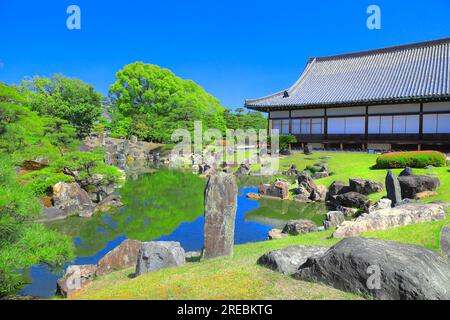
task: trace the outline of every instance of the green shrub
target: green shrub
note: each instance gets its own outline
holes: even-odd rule
[[[309,171],[312,174],[319,172],[320,172],[320,171],[322,168],[318,166],[308,166],[310,165],[306,166],[305,170]]]
[[[384,154],[378,157],[376,163],[377,168],[383,169],[412,167],[413,168],[423,168],[430,165],[437,167],[446,166],[446,157],[443,153],[436,151],[414,151],[412,152],[393,152]]]
[[[49,167],[38,171],[34,171],[26,174],[21,177],[22,181],[26,182],[26,186],[31,192],[35,196],[39,197],[49,195],[53,191],[52,187],[59,182],[65,182],[70,183],[76,181],[73,177],[60,173],[52,171],[53,168]]]
[[[16,176],[15,165],[8,156],[0,154],[0,270],[0,298],[18,290],[25,281],[20,271],[41,262],[56,266],[73,258],[73,246],[71,238],[47,229],[41,224],[34,223],[35,219],[39,218],[42,210],[40,202],[34,196],[29,189],[20,184]]]
[[[280,135],[279,138],[279,148],[280,150],[284,150],[288,149],[289,145],[297,143],[297,138],[293,135]]]

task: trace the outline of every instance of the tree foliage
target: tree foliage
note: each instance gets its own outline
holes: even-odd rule
[[[19,88],[23,93],[29,104],[31,110],[36,111],[42,116],[49,116],[59,118],[65,120],[75,127],[79,137],[83,137],[89,134],[95,122],[100,116],[102,112],[101,102],[102,98],[100,94],[95,91],[93,86],[86,84],[79,79],[69,78],[62,75],[55,75],[50,78],[36,76],[29,80],[23,80]]]
[[[297,140],[295,136],[293,135],[280,135],[279,138],[279,148],[280,150],[284,150],[288,149],[289,145],[297,143]]]
[[[26,105],[25,101],[18,91],[13,88],[0,83],[0,152],[3,152],[13,157],[18,161],[26,159],[36,159],[42,157],[51,160],[58,156],[58,150],[45,136],[45,123],[53,120],[47,118],[41,117],[35,112],[31,111]]]
[[[230,109],[227,109],[224,115],[225,120],[227,128],[235,130],[239,129],[246,130],[253,129],[257,132],[261,129],[267,129],[267,119],[260,112],[252,111],[245,113],[243,108],[238,108],[234,112]]]
[[[116,74],[116,81],[110,88],[110,96],[112,104],[112,120],[111,127],[113,135],[119,137],[127,137],[134,135],[143,140],[159,142],[170,143],[172,133],[177,129],[186,129],[192,132],[194,127],[194,121],[202,121],[204,131],[210,128],[217,129],[224,133],[227,127],[244,129],[252,127],[258,129],[266,125],[263,116],[256,113],[242,114],[238,115],[230,112],[215,98],[191,80],[184,80],[176,76],[170,71],[154,65],[137,62],[126,66]]]
[[[117,182],[121,176],[121,172],[116,167],[108,165],[104,163],[104,155],[101,149],[93,152],[72,152],[63,156],[50,164],[50,168],[56,173],[62,173],[73,178],[81,187],[86,189],[90,186],[106,186]]]
[[[8,157],[0,154],[0,194],[0,298],[18,289],[22,284],[22,277],[18,274],[19,270],[40,262],[45,262],[51,264],[60,264],[64,261],[72,258],[72,244],[69,238],[48,230],[42,226],[33,222],[41,214],[41,207],[38,201],[32,194],[28,188],[19,185],[14,168],[14,165]]]
[[[75,177],[64,174],[64,168],[70,168],[78,173],[80,179],[89,175],[83,171],[83,164],[90,163],[89,171],[92,175],[101,174],[97,179],[99,183],[107,183],[114,180],[117,173],[116,168],[110,167],[103,163],[102,153],[92,154],[88,153],[77,156],[78,144],[76,128],[67,121],[46,113],[40,114],[29,109],[29,92],[22,93],[14,88],[0,83],[0,191],[0,250],[0,297],[16,291],[23,283],[23,278],[20,273],[24,269],[41,262],[55,265],[71,259],[73,255],[73,247],[70,238],[48,230],[42,225],[34,221],[41,216],[42,207],[36,196],[42,196],[51,191],[51,187],[59,181],[76,181]],[[21,177],[20,182],[16,172],[16,165],[26,160],[39,160],[51,161],[49,165],[44,169],[30,173]]]

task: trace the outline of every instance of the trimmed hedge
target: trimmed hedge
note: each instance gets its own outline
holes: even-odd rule
[[[446,166],[446,155],[440,152],[436,151],[414,151],[412,152],[393,152],[384,154],[378,157],[376,163],[377,168],[383,169],[400,168],[410,167],[413,168],[423,168],[429,165],[437,167]]]

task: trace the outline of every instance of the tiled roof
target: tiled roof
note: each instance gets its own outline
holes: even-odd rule
[[[246,100],[245,106],[252,109],[264,110],[291,107],[309,107],[329,105],[367,104],[402,101],[408,101],[429,99],[450,98],[450,38],[426,42],[375,50],[335,56],[309,59],[308,63],[299,80],[289,89],[260,99]]]

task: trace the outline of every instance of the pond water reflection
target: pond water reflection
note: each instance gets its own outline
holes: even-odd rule
[[[64,220],[47,223],[48,227],[72,237],[74,242],[76,258],[71,264],[94,264],[106,254],[127,238],[145,241],[155,240],[168,241],[179,241],[186,251],[200,250],[203,245],[203,196],[205,181],[198,176],[178,171],[163,170],[152,173],[147,173],[127,182],[119,191],[125,206],[107,213],[99,214],[89,219],[74,217]],[[235,244],[240,244],[265,240],[270,229],[283,226],[288,219],[310,219],[321,225],[325,211],[324,205],[304,204],[288,201],[266,200],[254,201],[246,198],[246,193],[257,192],[257,185],[262,182],[262,178],[250,177],[238,180],[240,185],[235,230]],[[56,288],[56,280],[62,275],[62,269],[53,270],[48,266],[41,264],[30,268],[25,276],[30,283],[19,293],[44,297],[52,296]]]

